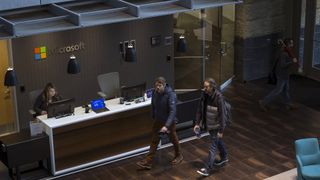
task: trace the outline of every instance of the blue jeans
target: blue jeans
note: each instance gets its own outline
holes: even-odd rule
[[[262,103],[265,105],[269,104],[272,100],[274,100],[276,96],[281,95],[283,97],[284,103],[288,105],[291,101],[289,93],[289,79],[282,79],[278,78],[278,81],[276,85],[276,88],[271,91],[267,96],[262,99]]]
[[[207,170],[208,169],[209,170],[213,169],[214,162],[217,149],[217,147],[220,153],[220,158],[223,159],[227,158],[227,152],[224,144],[222,140],[222,139],[217,137],[218,130],[210,130],[209,132],[211,141],[211,145],[209,151],[208,159],[205,166]]]

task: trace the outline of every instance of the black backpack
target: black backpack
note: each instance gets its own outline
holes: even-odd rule
[[[230,126],[232,123],[232,115],[231,108],[232,108],[231,104],[224,99],[225,107],[225,116],[226,126]]]

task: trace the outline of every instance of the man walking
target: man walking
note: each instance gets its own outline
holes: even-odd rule
[[[266,96],[263,99],[259,100],[259,105],[261,110],[266,112],[268,110],[267,107],[269,103],[279,95],[281,95],[283,98],[287,109],[292,109],[297,107],[295,105],[291,103],[291,100],[289,92],[289,85],[290,69],[293,65],[294,63],[298,63],[298,61],[292,54],[293,40],[289,38],[287,38],[282,42],[284,42],[280,56],[276,66],[276,71],[277,81],[276,88],[273,90]]]
[[[161,77],[158,77],[155,82],[155,89],[152,96],[152,116],[154,120],[152,131],[152,139],[149,152],[146,156],[144,160],[137,162],[138,166],[145,169],[152,169],[152,161],[155,154],[157,150],[157,147],[160,141],[159,133],[167,133],[170,139],[173,144],[175,152],[175,156],[171,163],[173,165],[180,163],[183,159],[181,152],[178,138],[176,132],[176,95],[172,88],[167,84],[165,78]]]
[[[227,153],[226,149],[222,140],[223,134],[224,129],[226,125],[225,114],[225,105],[223,97],[221,93],[218,89],[215,80],[211,78],[209,78],[204,81],[204,91],[201,96],[200,101],[197,112],[195,125],[194,130],[196,133],[196,129],[200,128],[200,122],[202,129],[209,131],[210,137],[211,146],[210,146],[208,158],[205,164],[205,167],[197,171],[200,174],[204,176],[209,176],[212,169],[214,165],[222,165],[227,162],[228,162]],[[217,149],[219,149],[220,155],[220,160],[215,162],[215,157]]]

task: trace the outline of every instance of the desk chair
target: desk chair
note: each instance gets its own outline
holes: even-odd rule
[[[42,92],[44,90],[40,89],[36,89],[38,90],[34,90],[29,92],[29,100],[31,104],[31,108],[32,107],[30,110],[29,108],[29,112],[34,118],[36,115],[36,113],[33,108],[34,104],[37,98]]]
[[[97,94],[105,99],[110,99],[116,97],[118,97],[120,94],[120,86],[119,73],[117,72],[111,72],[109,73],[98,75],[97,79],[100,87],[101,91],[97,92],[99,93]]]

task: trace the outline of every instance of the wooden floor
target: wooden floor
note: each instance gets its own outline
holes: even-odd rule
[[[226,166],[215,170],[211,176],[204,179],[220,179],[224,180],[233,179],[249,180],[258,179],[263,179],[296,167],[295,163],[294,140],[307,137],[316,137],[320,138],[320,112],[301,104],[299,109],[293,110],[287,110],[276,105],[268,112],[261,112],[257,104],[257,100],[265,95],[270,89],[257,87],[256,85],[249,83],[243,84],[235,83],[226,89],[224,93],[231,103],[233,107],[233,123],[231,127],[225,131],[224,137],[225,143],[228,149],[230,162]],[[128,179],[203,179],[195,171],[203,166],[202,162],[206,159],[210,140],[206,137],[199,140],[194,140],[187,142],[181,144],[184,159],[182,163],[176,166],[169,165],[169,162],[173,156],[173,148],[171,147],[159,150],[154,161],[152,170],[138,170],[135,163],[143,158],[143,155],[99,167],[79,173],[59,178],[60,179],[69,180],[73,179],[83,180]]]
[[[320,112],[315,108],[301,104],[299,109],[289,111],[276,104],[269,112],[261,112],[256,101],[264,96],[273,86],[258,86],[252,83],[240,84],[242,83],[234,83],[226,89],[224,93],[233,106],[233,125],[225,131],[224,138],[229,154],[230,161],[226,166],[215,170],[211,176],[204,179],[219,179],[223,180],[234,179],[246,180],[263,179],[296,167],[295,163],[294,140],[307,137],[316,137],[320,138]],[[139,170],[135,163],[143,158],[143,155],[124,160],[67,176],[56,178],[63,180],[92,180],[129,179],[162,179],[166,180],[175,179],[203,179],[195,171],[203,166],[202,162],[206,159],[208,153],[209,143],[208,137],[204,137],[199,140],[193,140],[181,144],[184,159],[182,163],[176,166],[171,166],[169,163],[173,156],[173,148],[171,147],[159,150],[154,161],[152,170]],[[1,166],[0,179],[8,179],[6,168]],[[307,85],[305,90],[299,91],[306,93],[306,96],[310,96]],[[292,94],[293,100],[296,94]]]

